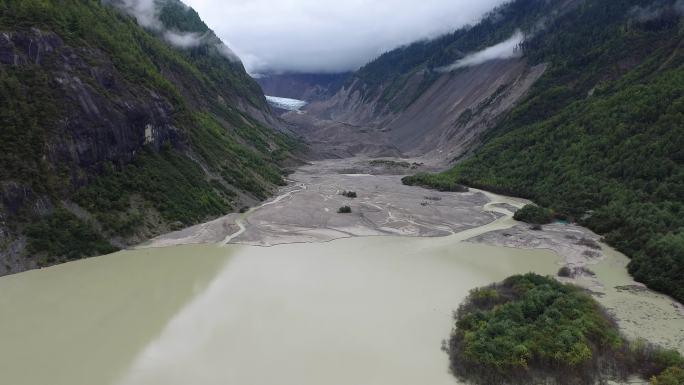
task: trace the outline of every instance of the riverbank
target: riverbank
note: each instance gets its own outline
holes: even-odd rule
[[[497,208],[485,207],[492,200],[485,192],[476,191],[460,194],[434,192],[402,185],[400,181],[402,173],[409,171],[403,164],[377,163],[367,159],[354,158],[341,160],[318,161],[299,168],[290,176],[291,184],[281,190],[277,196],[242,216],[228,216],[207,224],[155,238],[142,247],[163,247],[176,244],[199,243],[217,243],[229,236],[231,243],[259,246],[308,242],[322,242],[357,236],[376,236],[397,235],[419,237],[447,236],[483,226],[506,214]],[[338,215],[337,210],[343,206],[349,206],[352,210],[351,215]],[[238,234],[225,232],[238,228],[238,218],[246,228]],[[345,191],[353,191],[358,196],[354,199],[341,194]]]
[[[0,315],[0,365],[3,380],[16,385],[50,384],[55,385],[167,385],[262,384],[307,385],[385,384],[410,385],[423,382],[435,385],[455,385],[448,371],[448,357],[439,349],[452,327],[452,310],[472,288],[528,271],[553,275],[557,258],[551,251],[512,249],[462,242],[455,237],[436,238],[385,236],[340,239],[329,242],[283,244],[270,247],[198,245],[132,250],[11,276],[0,278],[0,299],[4,310]]]
[[[418,162],[390,160],[381,161],[363,158],[317,161],[297,169],[290,177],[291,183],[274,198],[242,215],[233,214],[215,221],[154,239],[142,247],[165,247],[184,244],[229,243],[265,247],[287,244],[329,242],[337,239],[374,236],[447,237],[458,241],[518,249],[545,249],[559,255],[558,268],[566,266],[572,271],[572,277],[557,277],[563,281],[580,285],[591,291],[619,322],[621,329],[631,338],[643,338],[684,352],[684,307],[669,297],[653,292],[631,279],[626,271],[627,257],[600,242],[600,237],[588,229],[572,224],[558,223],[542,226],[540,230],[512,219],[513,212],[530,202],[523,199],[512,198],[473,189],[465,193],[441,192],[403,185],[400,178],[408,172],[429,167]],[[352,214],[337,214],[337,208],[349,205],[352,209]],[[354,190],[358,198],[348,198],[340,193]]]
[[[299,168],[290,176],[290,184],[279,191],[278,195],[243,214],[231,214],[217,220],[158,237],[142,245],[143,249],[188,244],[232,243],[266,247],[281,244],[316,242],[326,242],[337,239],[364,236],[381,236],[438,237],[458,235],[460,239],[497,246],[527,249],[549,249],[561,256],[564,264],[576,272],[574,278],[590,279],[595,278],[586,268],[601,261],[605,256],[599,236],[585,228],[571,224],[557,223],[534,229],[530,226],[512,219],[513,212],[530,201],[503,196],[475,189],[463,193],[443,192],[403,185],[400,180],[405,173],[425,166],[417,162],[379,161],[362,157],[336,160],[317,161]],[[337,214],[337,209],[348,205],[353,213],[346,215]],[[351,198],[341,193],[352,190],[357,197]],[[594,279],[594,284],[597,288],[601,284]]]
[[[684,352],[684,320],[667,297],[645,290],[628,289],[636,286],[627,273],[624,256],[602,247],[600,256],[581,259],[590,242],[578,240],[591,234],[584,229],[558,223],[535,231],[512,219],[512,211],[528,202],[475,190],[463,194],[441,193],[400,185],[406,166],[358,159],[312,163],[291,175],[293,181],[274,198],[241,215],[233,215],[162,237],[137,249],[0,278],[0,300],[5,311],[0,315],[0,371],[15,384],[50,383],[56,385],[157,385],[234,383],[327,384],[372,383],[414,384],[418,382],[452,385],[447,356],[439,348],[452,329],[452,312],[472,288],[499,281],[511,275],[531,272],[553,276],[562,265],[584,262],[597,276],[576,276],[573,281],[584,285],[619,321],[620,329],[631,338],[643,338]],[[336,208],[349,203],[353,214],[336,214]],[[339,194],[344,190],[357,192],[357,199]]]

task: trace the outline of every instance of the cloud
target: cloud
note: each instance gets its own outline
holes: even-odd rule
[[[167,30],[163,33],[164,39],[173,45],[180,48],[191,48],[199,46],[203,42],[203,38],[206,34],[192,33],[181,33]]]
[[[446,72],[465,67],[474,66],[496,59],[508,59],[522,56],[522,51],[520,46],[523,42],[525,37],[523,33],[518,30],[515,34],[505,41],[468,55],[452,64],[448,66],[440,68],[439,71]]]
[[[227,46],[211,32],[204,33],[184,32],[165,28],[159,17],[158,1],[154,0],[104,0],[136,18],[139,25],[159,33],[167,42],[176,47],[184,49],[193,48],[202,45],[214,46],[219,54],[232,61],[240,61],[239,57]]]
[[[209,26],[236,52],[251,73],[266,72],[340,72],[354,70],[386,51],[414,41],[434,37],[478,21],[485,13],[508,0],[426,0],[419,2],[412,0],[185,0],[186,4],[192,6]]]
[[[630,11],[632,17],[639,22],[646,22],[657,19],[664,15],[667,12],[674,11],[680,15],[684,15],[684,0],[679,0],[672,2],[672,0],[659,0],[645,6],[634,6]]]
[[[159,19],[157,9],[156,9],[154,0],[109,0],[110,3],[125,11],[129,14],[135,17],[138,23],[139,24],[144,27],[159,31],[163,29],[162,24]]]
[[[225,57],[232,61],[236,62],[240,62],[241,60],[234,52],[233,50],[222,42],[220,42],[216,44],[216,48],[217,48],[219,53],[220,53]]]

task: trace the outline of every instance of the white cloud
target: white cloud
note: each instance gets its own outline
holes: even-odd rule
[[[478,65],[496,59],[507,59],[521,56],[522,52],[519,45],[524,41],[524,34],[520,31],[516,31],[516,33],[510,38],[493,46],[488,47],[480,51],[470,54],[450,65],[439,69],[440,71],[447,72],[460,68]]]
[[[163,35],[166,40],[173,45],[177,47],[184,48],[191,48],[199,46],[203,40],[203,34],[195,33],[182,33],[166,30]]]
[[[478,20],[488,11],[508,0],[425,0],[418,2],[414,0],[185,0],[186,4],[192,6],[209,26],[238,54],[250,72],[272,71],[279,72],[338,72],[356,69],[383,52],[414,41],[437,36]]]
[[[155,0],[105,0],[121,9],[136,18],[138,24],[146,28],[156,31],[162,35],[165,40],[174,46],[185,49],[196,47],[202,44],[213,45],[221,55],[232,61],[240,61],[238,57],[232,50],[210,33],[201,33],[183,32],[175,30],[166,29],[159,18],[159,12]]]
[[[111,0],[112,3],[121,8],[131,15],[133,15],[141,26],[155,30],[162,30],[162,25],[158,18],[158,14],[153,0]]]

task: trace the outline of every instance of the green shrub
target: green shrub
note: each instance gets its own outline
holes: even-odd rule
[[[342,206],[344,207],[340,207],[337,212],[343,214],[347,214],[352,213],[352,210],[350,206]]]
[[[650,384],[651,385],[684,385],[684,369],[679,367],[670,367],[663,372],[659,375],[652,378]]]
[[[562,266],[557,273],[558,276],[561,277],[572,277],[573,273],[572,269],[571,268],[567,266]]]
[[[628,343],[620,333],[616,324],[601,306],[581,288],[559,282],[550,277],[531,274],[512,276],[500,283],[473,290],[455,314],[455,326],[446,348],[450,360],[452,373],[461,379],[478,385],[547,383],[562,384],[592,384],[611,378],[621,380],[635,374],[647,379],[655,375],[662,376],[663,381],[677,379],[684,364],[684,359],[675,351],[662,349],[642,341]]]
[[[28,239],[28,245],[27,249],[31,254],[43,256],[45,264],[66,260],[74,260],[84,257],[107,254],[118,250],[110,244],[88,224],[62,208],[57,208],[53,213],[39,220],[27,227],[25,233]]]
[[[533,204],[529,204],[516,211],[514,215],[514,219],[520,221],[532,224],[539,225],[551,223],[553,221],[554,217],[553,211]]]
[[[410,186],[417,186],[434,189],[443,192],[467,192],[468,188],[448,178],[444,178],[439,174],[419,173],[415,175],[402,178],[402,184]]]
[[[484,288],[474,290],[456,314],[456,326],[449,342],[448,349],[452,370],[457,376],[479,384],[495,384],[507,382],[519,384],[530,383],[541,373],[557,380],[575,378],[588,384],[601,373],[596,372],[599,361],[607,357],[608,353],[621,347],[622,341],[616,326],[594,300],[577,287],[561,284],[553,279],[531,274],[507,278],[503,283]],[[482,301],[483,293],[488,300]]]
[[[94,214],[112,234],[121,234],[121,228],[116,224],[125,223],[137,224],[131,217],[137,214],[131,210],[132,197],[136,194],[159,212],[166,222],[179,222],[185,225],[191,225],[207,218],[223,215],[232,209],[224,191],[215,189],[197,164],[175,150],[167,148],[158,153],[148,150],[139,153],[132,163],[120,168],[110,166],[88,186],[81,189],[74,197],[77,203]]]

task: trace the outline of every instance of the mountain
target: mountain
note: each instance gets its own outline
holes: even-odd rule
[[[421,41],[385,53],[350,76],[342,88],[330,99],[307,106],[308,115],[291,115],[287,119],[300,126],[314,143],[333,138],[329,148],[347,148],[350,154],[419,156],[426,154],[443,164],[466,155],[479,144],[479,135],[495,125],[499,117],[511,109],[544,73],[547,67],[545,63],[531,63],[525,56],[517,55],[515,49],[516,43],[511,44],[509,55],[477,65],[455,66],[459,61],[509,42],[524,31],[529,32],[538,30],[578,4],[579,0],[560,0],[556,1],[519,1],[499,7],[488,14],[477,24],[463,28],[433,40]]]
[[[532,30],[520,26],[526,35],[522,48],[523,57],[530,66],[545,66],[546,70],[521,100],[478,138],[484,144],[468,159],[458,163],[450,170],[437,175],[422,174],[406,179],[406,183],[436,186],[459,183],[507,194],[525,197],[553,210],[557,218],[576,221],[603,235],[607,242],[632,258],[629,268],[635,279],[684,302],[684,132],[684,23],[682,19],[684,3],[680,1],[586,0],[580,2]],[[517,0],[504,8],[524,8],[536,3],[543,7],[554,2]]]
[[[294,161],[291,153],[299,144],[289,135],[280,131],[260,88],[245,71],[241,63],[189,7],[176,0],[155,0],[147,10],[140,1],[24,1],[0,1],[0,228],[0,275],[112,251],[162,233],[216,217],[266,198],[275,187],[284,183],[282,166]]]
[[[493,10],[479,22],[433,40],[419,42],[387,52],[354,73],[333,97],[307,105],[304,112],[285,115],[318,150],[321,157],[341,157],[353,155],[421,157],[427,164],[454,168],[439,174],[422,174],[404,179],[407,184],[440,187],[461,184],[528,198],[551,210],[560,219],[575,221],[605,236],[606,241],[632,258],[629,268],[636,279],[684,302],[684,84],[682,60],[684,2],[680,0],[513,0]]]

